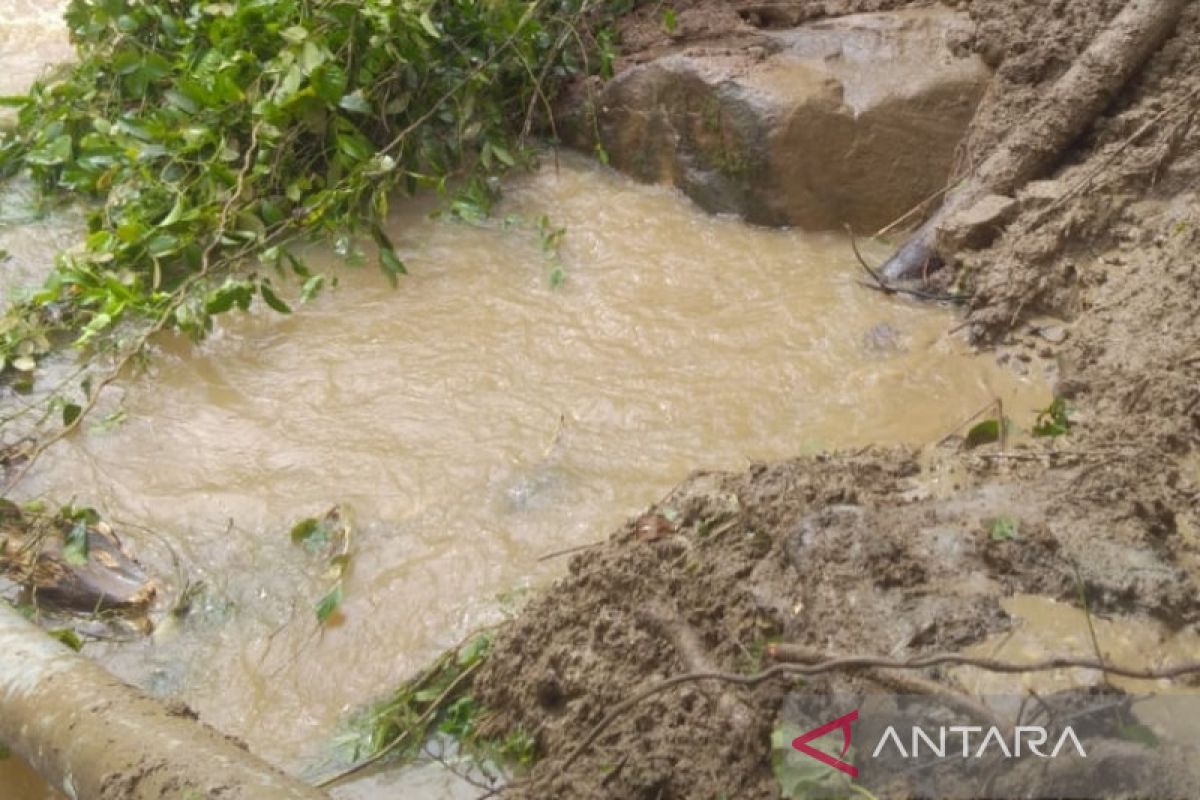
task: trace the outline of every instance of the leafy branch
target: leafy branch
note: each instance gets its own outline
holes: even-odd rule
[[[215,317],[260,303],[280,313],[290,313],[289,291],[306,303],[333,281],[308,269],[298,245],[306,241],[337,239],[336,251],[352,262],[364,257],[358,241],[370,241],[380,269],[394,285],[407,270],[385,228],[391,197],[426,189],[457,196],[451,210],[464,214],[486,214],[497,193],[495,178],[532,160],[525,143],[536,108],[546,109],[561,84],[587,69],[591,38],[578,35],[593,0],[411,0],[243,0],[202,4],[124,0],[71,0],[65,18],[79,57],[76,65],[34,85],[27,95],[3,100],[18,109],[16,127],[0,135],[0,178],[25,172],[43,194],[79,197],[87,202],[87,233],[80,245],[60,255],[43,286],[0,317],[0,370],[29,374],[43,355],[71,341],[90,364],[108,367],[47,398],[64,409],[61,428],[35,438],[23,454],[27,467],[51,443],[77,429],[108,386],[145,352],[154,335],[176,330],[198,341],[213,330]]]

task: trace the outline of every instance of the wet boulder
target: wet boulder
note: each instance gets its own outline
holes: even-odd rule
[[[834,230],[848,223],[861,231],[881,227],[944,187],[951,174],[957,149],[991,75],[985,64],[961,47],[972,27],[965,15],[937,9],[844,16],[784,30],[761,30],[756,38],[731,49],[677,52],[628,68],[595,91],[574,97],[564,126],[569,143],[591,149],[599,142],[615,167],[645,181],[673,183],[708,211],[735,213],[754,223]]]

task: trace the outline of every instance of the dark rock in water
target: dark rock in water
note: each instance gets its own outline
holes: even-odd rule
[[[864,231],[882,227],[944,187],[951,173],[957,148],[991,75],[982,60],[952,47],[972,25],[965,15],[942,10],[926,9],[839,17],[787,30],[766,31],[740,48],[674,53],[628,69],[602,87],[593,105],[585,95],[566,114],[564,126],[569,143],[591,150],[596,131],[614,166],[642,180],[673,183],[708,211],[737,213],[753,223],[839,230],[845,223]]]

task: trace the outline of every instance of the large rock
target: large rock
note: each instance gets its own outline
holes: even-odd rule
[[[709,211],[738,213],[753,223],[829,229],[848,224],[865,231],[883,226],[944,186],[950,175],[957,148],[990,76],[978,57],[955,54],[972,29],[965,16],[939,9],[846,16],[784,31],[764,31],[754,45],[720,53],[676,53],[627,69],[600,89],[593,100],[581,100],[565,126],[572,144],[592,148],[596,132],[614,166],[642,180],[673,183]]]

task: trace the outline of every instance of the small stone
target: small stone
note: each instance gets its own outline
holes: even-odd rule
[[[1066,340],[1067,336],[1066,330],[1061,325],[1049,325],[1051,326],[1040,327],[1035,329],[1035,333],[1043,339],[1053,344],[1060,344]]]
[[[989,245],[1014,216],[1017,209],[1017,202],[1012,198],[1001,195],[991,194],[983,197],[973,204],[950,215],[938,231],[937,248],[940,253],[951,254],[964,249],[980,249]]]
[[[1068,191],[1066,186],[1061,180],[1035,180],[1027,183],[1020,193],[1020,199],[1023,204],[1030,205],[1041,205],[1059,200]]]

